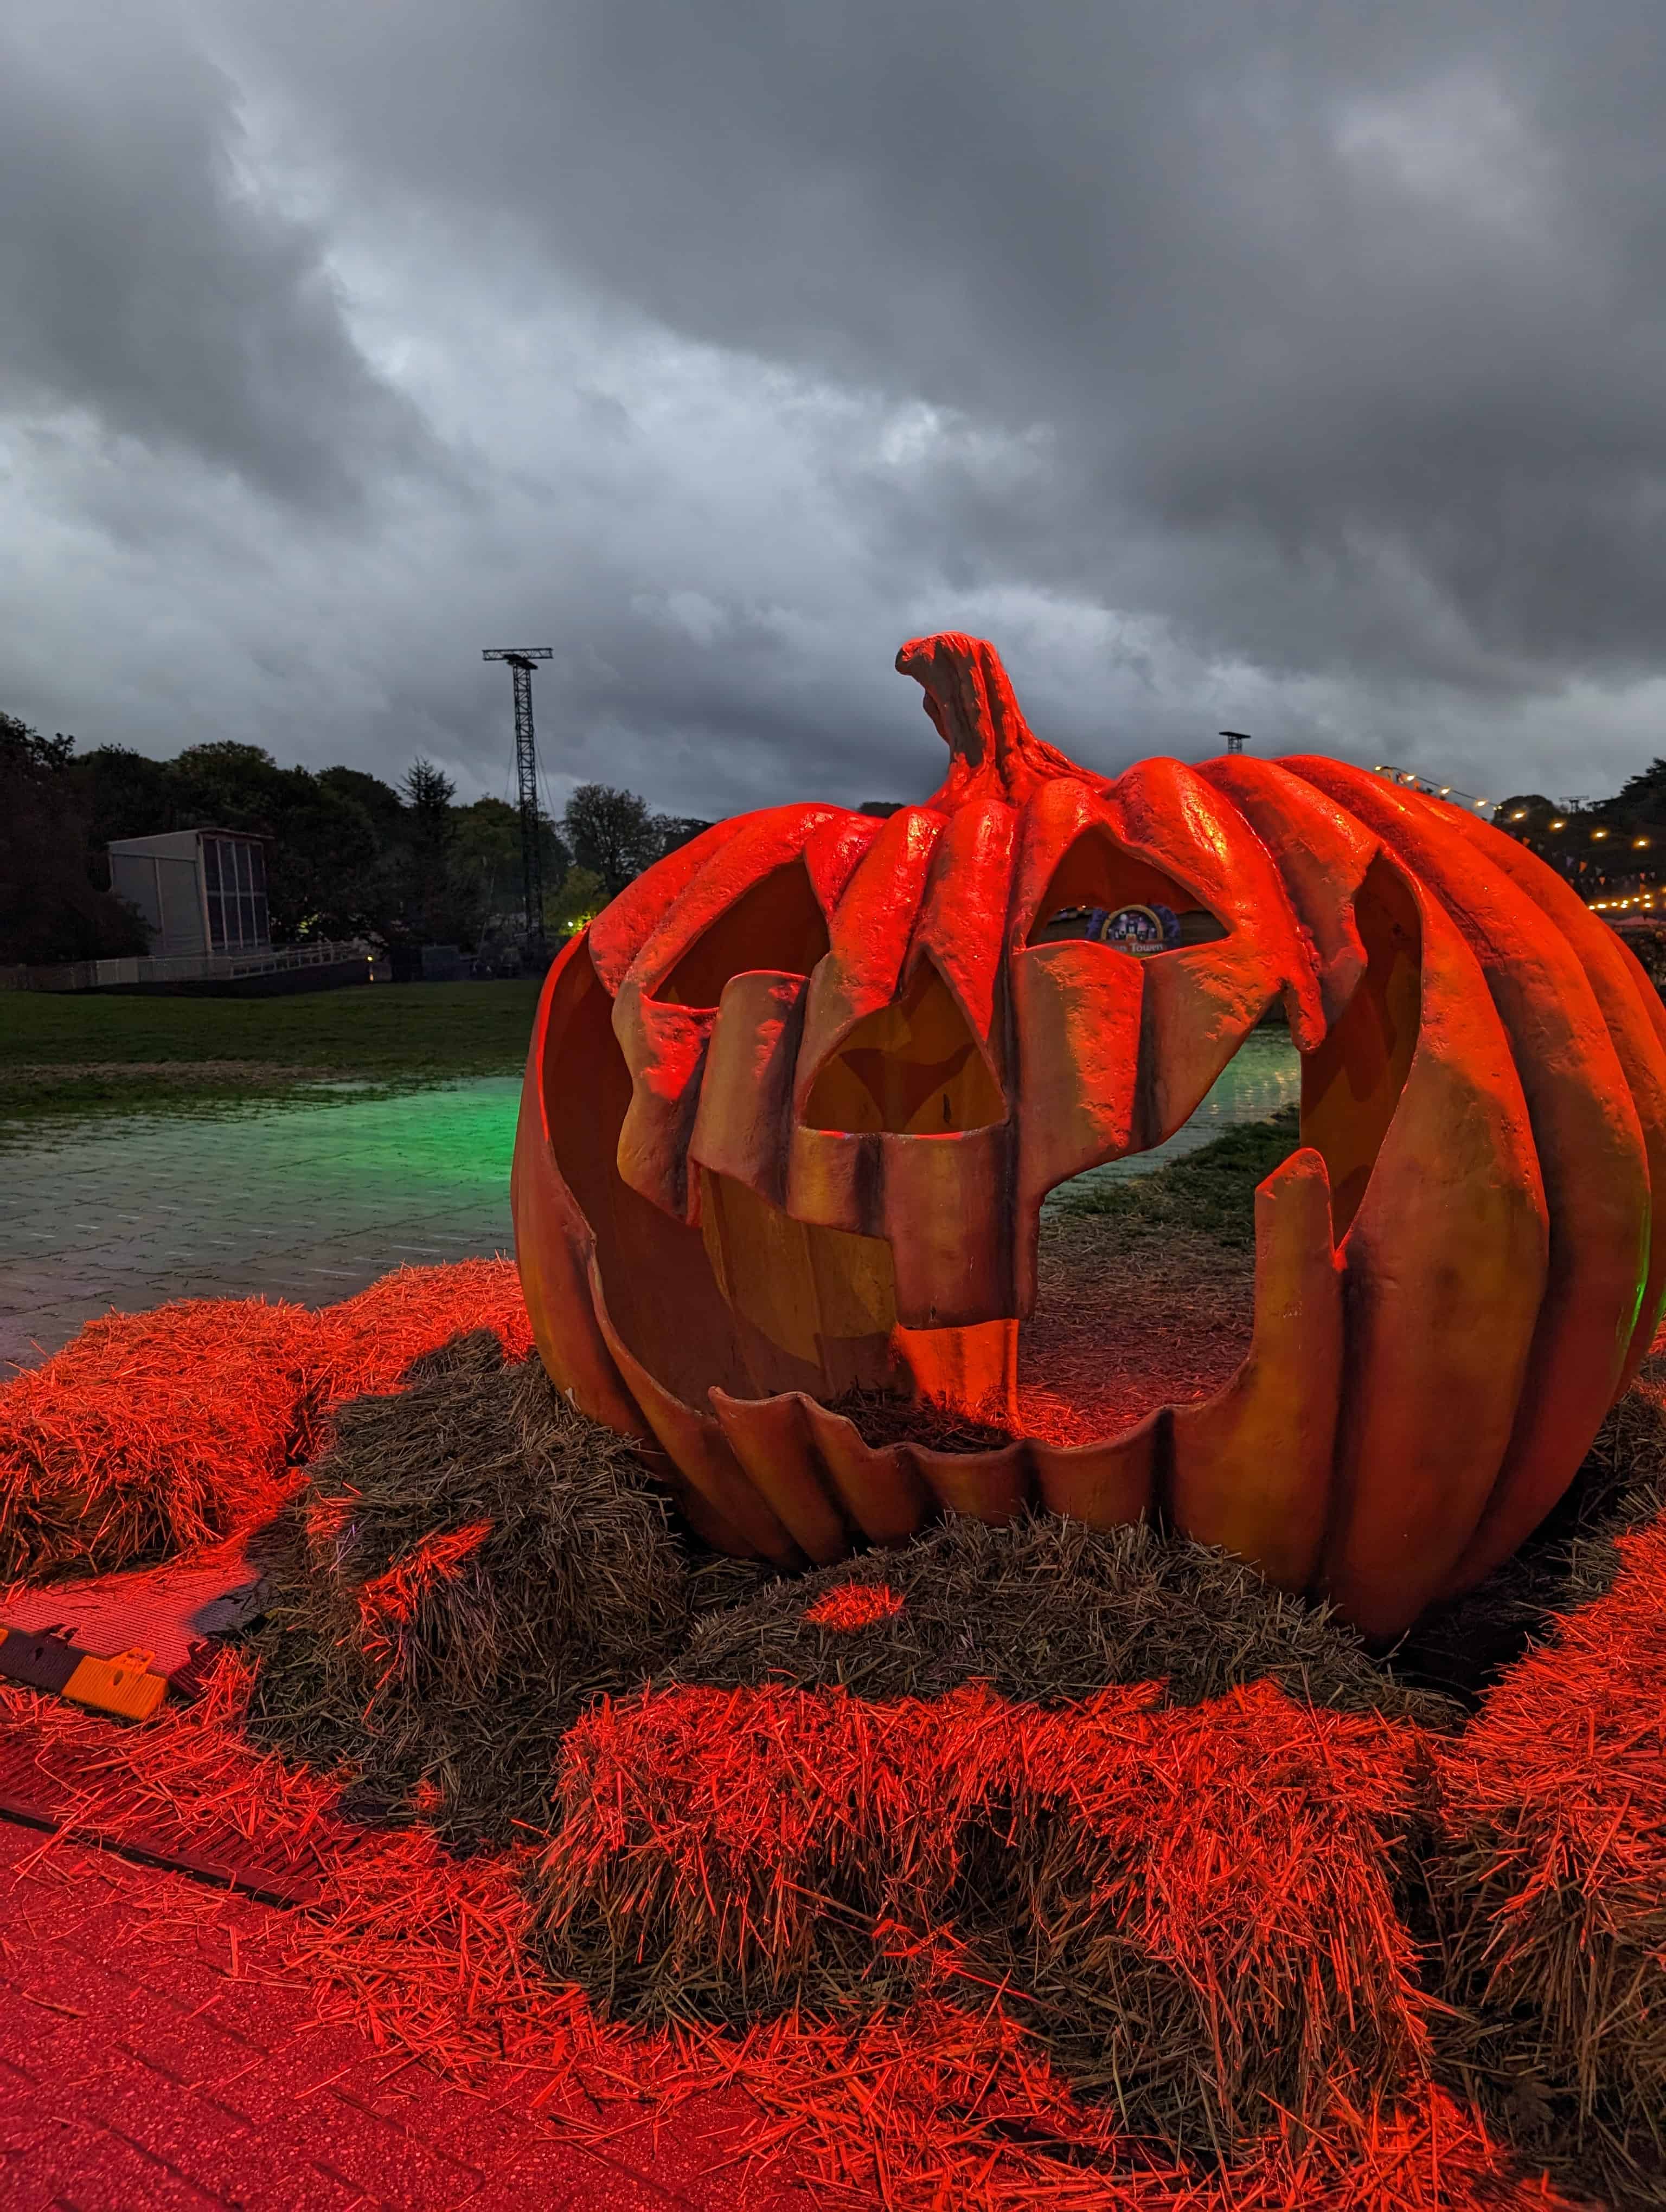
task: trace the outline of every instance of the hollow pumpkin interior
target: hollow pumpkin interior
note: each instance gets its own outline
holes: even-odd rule
[[[1067,1232],[1043,1220],[1037,1310],[951,1330],[909,1331],[897,1326],[893,1254],[884,1240],[801,1222],[738,1181],[700,1169],[696,1225],[673,1218],[625,1184],[617,1170],[617,1144],[631,1093],[629,1073],[611,1027],[611,1000],[584,951],[559,978],[546,1032],[544,1087],[556,1164],[590,1225],[610,1324],[655,1382],[685,1405],[704,1412],[713,1389],[742,1401],[800,1391],[824,1405],[858,1395],[936,1400],[1041,1443],[1076,1446],[1121,1437],[1159,1407],[1205,1401],[1230,1386],[1253,1346],[1254,1267],[1229,1267],[1201,1311],[1195,1286],[1159,1261],[1138,1276],[1110,1266],[1090,1297],[1079,1275],[1049,1274],[1048,1242]],[[1336,1245],[1347,1237],[1395,1112],[1416,1047],[1420,1018],[1419,924],[1414,899],[1395,868],[1377,860],[1357,894],[1354,915],[1368,958],[1363,978],[1317,1049],[1302,1056],[1300,1139],[1326,1162]],[[1007,1109],[987,1061],[936,969],[921,962],[897,1002],[854,1030],[812,1085],[806,1118],[814,1126],[943,1136],[1002,1119]],[[736,973],[813,965],[827,939],[801,866],[768,877],[685,951],[659,994],[711,1006]],[[1140,896],[1195,908],[1185,887],[1085,837],[1066,857],[1046,902],[1080,891],[1082,904]]]

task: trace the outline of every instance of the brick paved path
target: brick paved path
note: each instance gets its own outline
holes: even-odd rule
[[[580,2148],[542,2124],[529,2108],[544,2081],[512,2069],[474,2090],[449,2086],[402,2054],[380,2053],[353,2027],[316,2026],[306,1995],[271,1982],[266,1942],[277,1911],[228,1893],[204,1915],[200,1887],[182,1912],[166,1908],[186,1878],[143,1868],[0,1820],[0,2207],[9,2212],[813,2212],[813,2197],[780,2173],[719,2163],[733,2154],[743,2108],[717,2096],[680,2108],[654,2131],[646,2125],[598,2148]],[[634,2116],[624,2107],[601,2116],[605,2126]]]
[[[396,1266],[511,1252],[508,1180],[520,1079],[477,1079],[392,1101],[285,1108],[234,1120],[138,1115],[86,1124],[50,1144],[0,1153],[0,1380],[63,1346],[89,1319],[112,1308],[137,1312],[180,1297],[276,1297],[317,1306],[349,1297]],[[1141,1173],[1216,1136],[1230,1123],[1267,1115],[1296,1098],[1299,1063],[1284,1030],[1253,1034],[1185,1128],[1158,1151],[1092,1171],[1085,1182]]]
[[[234,1120],[143,1115],[83,1123],[59,1139],[0,1153],[0,1380],[63,1346],[89,1319],[110,1309],[139,1312],[173,1298],[268,1296],[319,1306],[351,1295],[393,1267],[511,1251],[508,1176],[520,1082],[509,1077],[477,1079],[398,1099],[278,1109]]]

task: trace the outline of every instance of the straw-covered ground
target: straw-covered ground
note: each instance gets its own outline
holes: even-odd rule
[[[453,2066],[500,2051],[666,2096],[720,2072],[751,2089],[835,2203],[1256,2212],[1576,2203],[1666,2207],[1666,1375],[1647,1368],[1550,1523],[1482,1590],[1380,1656],[1322,1607],[1281,1595],[1229,1556],[1143,1528],[1097,1534],[1039,1514],[999,1530],[952,1519],[903,1547],[793,1577],[706,1553],[628,1449],[572,1412],[536,1365],[511,1268],[475,1264],[396,1274],[338,1309],[185,1306],[100,1328],[0,1394],[0,1528],[12,1571],[33,1577],[156,1558],[264,1521],[264,1616],[208,1674],[205,1696],[139,1731],[0,1691],[0,1731],[30,1729],[45,1762],[74,1747],[117,1826],[130,1800],[192,1835],[229,1820],[272,1856],[305,1858],[321,1893],[294,1922],[295,1962],[326,2001]],[[1224,1252],[1276,1129],[1234,1171],[1184,1163],[1115,1203],[1132,1243],[1189,1237]]]

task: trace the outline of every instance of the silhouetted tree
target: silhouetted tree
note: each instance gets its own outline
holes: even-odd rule
[[[423,939],[431,942],[462,938],[453,868],[457,842],[457,826],[453,817],[454,782],[432,763],[419,757],[407,772],[401,788],[409,818],[408,846],[410,866],[410,917]]]
[[[418,758],[407,772],[402,786],[404,800],[419,825],[426,825],[431,835],[443,834],[442,825],[448,825],[451,808],[455,794],[455,782],[427,759]]]
[[[524,869],[520,810],[501,799],[486,796],[456,811],[457,839],[455,867],[460,895],[469,905],[477,937],[499,917],[512,934],[517,933],[524,913]],[[552,820],[539,813],[541,877],[546,899],[560,893],[570,867],[570,855]]]
[[[109,885],[107,845],[111,841],[167,833],[180,827],[179,781],[172,763],[155,760],[120,746],[103,746],[88,750],[78,762],[88,784],[88,864],[92,880],[102,888]]]
[[[563,826],[576,863],[598,875],[608,898],[613,897],[660,854],[660,836],[644,799],[632,792],[598,784],[585,784],[574,790],[564,811]]]
[[[569,870],[560,890],[546,896],[544,902],[544,923],[549,936],[557,942],[587,923],[607,901],[599,876],[577,863]]]
[[[399,793],[384,781],[364,771],[337,764],[317,772],[316,781],[319,785],[360,805],[371,822],[380,842],[392,848],[400,843],[404,835],[405,810]]]
[[[656,857],[663,857],[697,837],[714,826],[710,821],[701,818],[654,815],[651,821],[657,842]]]
[[[1666,760],[1656,757],[1646,769],[1634,775],[1624,783],[1616,797],[1606,805],[1614,811],[1653,823],[1666,823]]]
[[[49,739],[15,717],[0,712],[0,963],[36,964],[146,953],[149,935],[135,911],[94,884],[88,866],[88,820],[91,797],[84,769],[72,763],[75,740],[60,733]]]

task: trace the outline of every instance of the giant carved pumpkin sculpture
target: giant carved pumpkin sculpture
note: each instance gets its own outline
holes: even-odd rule
[[[884,820],[819,804],[769,809],[718,825],[648,871],[567,949],[549,975],[532,1039],[515,1153],[514,1206],[520,1267],[543,1362],[584,1412],[640,1440],[713,1542],[790,1565],[905,1538],[942,1506],[1000,1522],[1030,1498],[1101,1527],[1150,1514],[1251,1559],[1283,1587],[1324,1592],[1368,1633],[1389,1636],[1506,1558],[1557,1500],[1651,1339],[1666,1280],[1666,1233],[1651,1237],[1655,1192],[1666,1192],[1666,1016],[1639,967],[1560,880],[1499,832],[1332,759],[1146,761],[1107,782],[1031,734],[991,647],[955,633],[913,641],[899,653],[952,757],[938,793]],[[1033,1304],[1041,1201],[1062,1180],[1177,1132],[1268,1009],[1281,1000],[1302,1060],[1301,1147],[1257,1191],[1254,1347],[1225,1389],[1084,1443],[1026,1432],[1017,1374],[1020,1326]],[[830,1403],[849,1389],[901,1389],[997,1416],[1015,1441],[982,1451],[871,1445]],[[1106,935],[1059,937],[1052,917],[1079,907],[1126,917]]]

